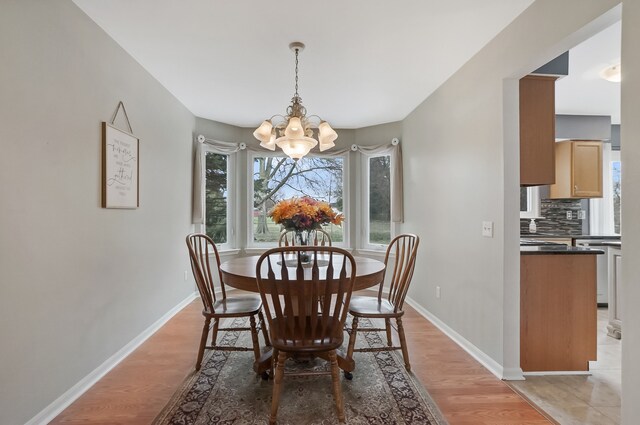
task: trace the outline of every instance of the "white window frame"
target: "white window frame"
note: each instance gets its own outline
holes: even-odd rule
[[[386,251],[388,244],[382,244],[370,243],[369,239],[370,231],[370,219],[369,215],[370,197],[369,189],[370,183],[370,159],[378,157],[390,156],[390,171],[392,172],[394,165],[394,156],[390,153],[382,153],[380,154],[361,154],[361,186],[362,190],[361,199],[361,203],[362,207],[359,215],[362,223],[360,237],[360,242],[358,245],[360,249],[376,251]],[[397,223],[390,220],[390,241],[397,235]],[[389,190],[393,190],[393,185],[392,183]]]
[[[246,248],[250,250],[253,249],[264,249],[277,246],[277,243],[263,242],[254,242],[253,214],[254,187],[253,174],[253,165],[256,157],[287,157],[284,153],[280,151],[269,152],[263,151],[249,151],[247,155],[246,171],[247,185],[247,216],[246,214],[247,231]],[[341,155],[335,155],[309,154],[305,157],[332,158],[337,158],[339,157],[343,159],[343,179],[342,183],[343,187],[343,213],[346,219],[349,217],[350,205],[349,201],[350,197],[349,188],[350,184],[349,165],[349,157],[348,152]],[[333,243],[333,246],[342,247],[349,247],[349,220],[345,220],[342,224],[343,234],[343,242],[339,242]]]
[[[613,202],[613,186],[612,171],[614,162],[620,162],[620,151],[612,151],[610,143],[603,143],[603,198],[598,198],[590,199],[590,215],[589,219],[590,233],[604,235],[620,235],[615,233],[615,226]]]
[[[526,187],[527,191],[527,211],[520,211],[520,218],[525,219],[540,219],[541,210],[540,191],[538,186]]]
[[[227,156],[227,242],[219,244],[215,241],[219,251],[235,249],[237,245],[236,224],[237,196],[237,176],[236,171],[237,153],[229,154],[219,152],[213,147],[205,144],[203,147],[203,161],[206,168],[206,157],[207,153]],[[206,201],[204,204],[204,218],[203,223],[197,226],[199,232],[206,233]],[[203,174],[204,181],[202,182],[206,197],[206,170]]]

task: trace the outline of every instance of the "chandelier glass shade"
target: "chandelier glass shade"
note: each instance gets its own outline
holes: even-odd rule
[[[294,42],[288,47],[295,52],[295,92],[285,116],[275,115],[269,119],[262,122],[260,126],[253,133],[254,137],[260,141],[260,146],[275,152],[276,146],[282,149],[284,153],[294,160],[298,160],[308,154],[313,148],[319,144],[319,150],[322,152],[335,146],[335,141],[338,135],[327,122],[322,120],[316,115],[307,117],[305,108],[302,104],[302,100],[298,93],[298,53],[304,49],[304,43]]]

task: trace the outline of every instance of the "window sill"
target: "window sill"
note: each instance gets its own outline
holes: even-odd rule
[[[236,249],[226,248],[228,249],[223,249],[218,251],[219,255],[222,256],[238,255],[241,251],[240,249]]]
[[[370,256],[380,257],[384,257],[386,253],[386,247],[379,249],[359,249],[355,250],[355,253],[359,255]]]
[[[272,246],[258,247],[252,247],[244,248],[243,251],[246,255],[260,255],[270,249],[276,248],[278,246],[276,245]],[[336,247],[341,248],[351,253],[355,252],[355,249],[336,245],[333,246]]]

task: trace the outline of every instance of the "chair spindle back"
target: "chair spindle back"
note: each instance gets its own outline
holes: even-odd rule
[[[383,295],[383,290],[387,276],[391,273],[388,294],[388,299],[394,306],[394,312],[401,311],[413,276],[419,242],[419,237],[414,234],[401,234],[394,238],[390,243],[387,249],[384,262],[386,266],[385,273],[385,277],[381,283],[379,288],[378,299],[382,299]],[[393,253],[392,264],[388,264]]]
[[[220,257],[216,245],[210,237],[205,234],[192,233],[186,237],[186,243],[188,248],[192,270],[206,313],[215,313],[213,306],[217,299],[212,269],[217,270],[222,296],[225,300],[226,294],[225,287],[220,269]],[[215,263],[212,264],[211,257],[213,255]]]
[[[318,246],[332,246],[331,238],[329,233],[322,229],[315,229],[311,231],[309,245]],[[295,235],[295,231],[287,230],[283,230],[280,235],[278,243],[278,246],[296,246]]]
[[[278,247],[265,252],[258,261],[256,268],[257,283],[267,315],[273,343],[293,348],[320,348],[324,345],[342,341],[344,324],[347,314],[356,274],[356,264],[352,255],[341,248],[314,246],[306,247]],[[300,252],[310,256],[310,265],[302,264]]]

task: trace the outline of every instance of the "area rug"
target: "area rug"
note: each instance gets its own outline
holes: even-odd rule
[[[273,380],[264,381],[252,371],[253,352],[209,352],[200,371],[191,374],[153,423],[157,425],[240,425],[267,424],[269,418]],[[415,377],[405,370],[401,356],[396,352],[355,353],[356,367],[353,380],[342,379],[342,386],[347,424],[391,425],[396,424],[444,425],[447,424],[433,401]],[[285,375],[278,416],[278,425],[321,425],[338,424],[330,376],[312,376],[298,377]],[[327,362],[320,359],[302,362],[289,359],[284,371],[328,369]],[[250,336],[248,332],[227,332],[221,335],[220,345],[250,346]],[[385,345],[386,338],[375,331],[358,334],[358,346],[380,347]],[[246,319],[235,319],[232,326],[243,326]],[[361,326],[373,326],[370,321],[361,319]]]

